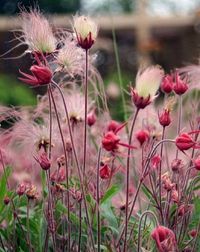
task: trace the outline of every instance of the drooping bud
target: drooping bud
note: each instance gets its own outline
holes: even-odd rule
[[[175,235],[172,230],[163,226],[158,226],[152,231],[151,236],[154,240],[155,240],[158,251],[161,252],[171,251],[175,251],[177,244],[176,240]]]
[[[35,185],[31,184],[29,184],[28,186],[27,184],[25,195],[26,193],[26,195],[29,200],[33,200],[38,198],[38,196],[37,187]]]
[[[175,141],[176,143],[177,148],[182,151],[188,150],[189,149],[196,146],[194,145],[196,144],[189,134],[187,133],[183,133],[181,134],[177,137]]]
[[[175,82],[173,88],[174,92],[178,95],[181,95],[185,93],[188,89],[188,83],[187,85],[186,80],[182,80],[179,75],[177,71],[175,73]]]
[[[87,123],[90,127],[94,125],[95,123],[97,118],[96,117],[95,111],[94,110],[90,112],[87,116]]]
[[[111,120],[108,125],[107,127],[107,131],[111,131],[115,132],[120,125],[120,123],[116,121],[112,120]]]
[[[17,191],[16,189],[16,193],[20,196],[21,196],[25,193],[26,189],[26,185],[27,186],[25,183],[20,183],[18,186]]]
[[[180,159],[174,159],[171,164],[171,168],[173,172],[179,172],[183,169],[184,165],[183,161]]]
[[[197,236],[198,233],[196,229],[193,229],[189,231],[188,233],[192,238],[193,236],[193,238]]]
[[[145,130],[141,130],[136,133],[136,137],[139,142],[141,146],[143,145],[145,141],[149,141],[148,140],[150,136],[149,137],[149,132]]]
[[[42,169],[46,171],[46,170],[50,169],[51,165],[51,164],[48,158],[46,153],[44,151],[40,156],[38,160],[39,163]]]
[[[94,43],[97,37],[98,32],[98,28],[96,24],[91,18],[84,16],[75,16],[74,19],[74,23],[73,25],[75,33],[76,33],[77,41],[80,46],[81,47],[86,50],[90,49]]]
[[[196,158],[193,162],[195,169],[200,170],[200,156]]]
[[[32,66],[31,66],[30,70],[32,73],[32,75],[25,73],[19,70],[19,72],[24,76],[19,78],[20,80],[28,84],[30,84],[34,86],[45,85],[50,83],[52,78],[52,73],[49,67],[43,66],[34,65]]]
[[[160,155],[156,155],[158,154],[154,155],[151,159],[151,163],[152,167],[153,170],[158,168],[159,165],[161,161],[161,159]]]
[[[103,148],[107,150],[108,151],[114,151],[118,149],[118,144],[120,141],[120,137],[116,135],[113,131],[108,131],[110,132],[107,132],[102,140],[102,144]]]
[[[171,194],[171,199],[174,203],[178,203],[179,201],[179,195],[177,190],[173,188]]]
[[[164,111],[160,114],[159,115],[159,123],[164,127],[169,126],[171,122],[170,113],[170,111],[166,109],[164,109]]]
[[[7,196],[5,196],[4,199],[4,204],[7,205],[10,203],[10,198]]]
[[[171,182],[171,181],[170,177],[168,173],[166,173],[162,175],[161,180],[162,178],[163,187],[165,190],[170,191],[174,189],[175,188],[175,184]]]
[[[64,181],[66,177],[66,175],[64,167],[59,168],[58,170],[56,170],[51,174],[50,179],[53,183],[54,182],[60,183]]]
[[[104,165],[100,168],[100,175],[101,179],[106,179],[110,178],[111,174],[111,170],[109,166],[106,164]]]
[[[166,75],[163,79],[161,83],[161,88],[163,92],[168,94],[172,92],[171,91],[173,90],[173,85],[174,85],[173,81],[173,77],[170,75]]]

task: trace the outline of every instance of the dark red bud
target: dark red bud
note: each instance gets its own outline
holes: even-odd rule
[[[169,126],[169,125],[171,122],[170,114],[169,110],[165,109],[159,116],[159,120],[160,124],[164,127]]]
[[[161,85],[161,87],[162,91],[168,94],[173,90],[173,85],[174,85],[173,81],[173,77],[170,75],[166,75],[163,79]]]
[[[106,179],[110,178],[111,174],[111,171],[110,167],[106,164],[100,168],[100,175],[101,179]]]
[[[87,123],[90,127],[95,124],[96,120],[96,115],[94,111],[91,111],[87,116]]]
[[[145,130],[141,130],[137,132],[136,135],[137,140],[139,141],[141,146],[142,146],[145,141],[148,141],[149,137],[149,132]]]

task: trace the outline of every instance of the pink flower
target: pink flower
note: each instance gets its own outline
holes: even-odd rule
[[[48,67],[44,66],[32,65],[34,66],[31,66],[30,70],[32,73],[32,75],[28,74],[25,73],[19,70],[19,72],[25,77],[20,77],[19,79],[24,82],[31,85],[36,86],[48,84],[51,82],[52,74],[51,70]]]
[[[91,48],[95,41],[98,33],[98,28],[96,24],[91,18],[84,16],[75,16],[74,19],[74,25],[73,23],[74,31],[75,31],[78,43],[83,49],[87,50]]]
[[[95,124],[96,120],[96,115],[94,110],[92,110],[87,116],[87,123],[90,127]]]
[[[185,93],[188,89],[188,84],[187,84],[185,79],[183,80],[181,79],[177,71],[175,73],[175,82],[173,88],[174,92],[179,95],[181,95]]]
[[[174,86],[173,77],[170,75],[166,75],[163,79],[161,85],[161,87],[162,91],[168,94],[169,93],[173,90],[173,84]]]
[[[51,165],[51,164],[48,158],[46,153],[44,152],[43,152],[38,159],[36,157],[36,161],[38,161],[38,162],[43,170],[45,170],[45,171],[50,169]]]
[[[182,133],[177,137],[175,141],[176,143],[177,148],[182,151],[189,150],[187,149],[194,148],[200,148],[200,144],[199,146],[191,137],[190,134],[196,133],[198,132],[191,132],[189,133]]]
[[[157,248],[159,252],[174,252],[176,248],[177,243],[176,240],[175,235],[172,230],[163,226],[158,226],[152,231],[151,236],[154,240],[155,240]]]
[[[158,90],[161,82],[164,75],[164,71],[159,67],[161,66],[151,66],[142,71],[143,70],[139,70],[136,77],[136,85],[134,89],[132,87],[131,90],[132,100],[136,107],[140,109],[143,109],[148,105],[155,99],[157,90]]]
[[[105,134],[102,140],[102,144],[103,148],[107,150],[107,151],[111,151],[113,152],[117,150],[119,146],[119,145],[129,148],[135,149],[135,147],[134,146],[130,146],[127,144],[120,142],[120,137],[116,134],[127,124],[125,123],[121,125],[117,128],[116,128],[114,132],[113,131],[109,131],[106,133]]]
[[[136,135],[137,140],[139,141],[141,146],[143,145],[146,140],[147,142],[150,136],[148,131],[144,130],[141,130],[137,132]]]
[[[159,116],[159,121],[162,126],[165,127],[170,125],[171,121],[170,115],[170,111],[168,109],[164,109],[164,111],[160,114],[159,114],[158,118]]]
[[[106,164],[104,165],[100,168],[100,175],[101,179],[106,179],[110,178],[111,174],[111,170],[109,166]]]
[[[30,12],[24,11],[23,10],[21,14],[22,32],[22,36],[19,37],[20,44],[26,44],[28,47],[28,52],[50,53],[54,52],[56,50],[56,46],[57,42],[55,37],[54,36],[52,29],[48,21],[39,11],[35,9],[36,10],[31,10]]]

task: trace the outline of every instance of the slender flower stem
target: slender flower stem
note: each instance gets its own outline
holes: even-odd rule
[[[160,159],[159,172],[159,197],[160,209],[161,215],[162,225],[164,222],[164,220],[162,208],[162,185],[161,180],[162,172],[161,168],[162,170],[162,164],[163,148],[163,142],[161,145],[160,153],[160,157],[161,161]],[[164,140],[165,136],[165,127],[163,127],[162,136],[162,140]]]
[[[68,160],[67,155],[65,142],[63,134],[59,117],[56,105],[51,88],[49,89],[50,93],[53,104],[53,105],[55,112],[59,129],[62,143],[63,147],[64,155],[65,159],[66,173],[66,179],[67,197],[67,220],[68,226],[67,224],[68,230],[68,251],[70,251],[70,239],[71,241],[70,232],[70,210],[69,193],[69,184],[68,167]]]
[[[179,109],[178,120],[177,131],[177,135],[179,135],[181,128],[182,114],[182,95],[180,95],[179,98]],[[179,151],[177,147],[176,156],[176,160],[178,157],[178,153]]]
[[[27,239],[29,246],[29,250],[32,252],[32,246],[30,236],[30,232],[29,217],[30,203],[29,198],[27,201],[27,216],[26,220],[27,234]]]
[[[156,222],[156,226],[158,226],[158,222],[159,223],[156,216],[152,211],[148,210],[144,212],[141,216],[139,221],[138,234],[138,241],[137,252],[140,252],[141,245],[140,247],[141,239],[141,232],[142,220],[144,216],[149,214],[153,216]]]
[[[133,199],[132,202],[131,209],[128,216],[128,222],[130,218],[134,209],[137,198],[142,184],[144,180],[144,179],[148,173],[149,165],[151,158],[155,153],[156,149],[161,145],[159,144],[166,143],[175,143],[175,140],[169,139],[166,139],[159,141],[153,148],[151,152],[149,154],[146,161],[143,173],[142,174],[137,188]],[[122,226],[121,231],[116,243],[117,247],[118,247],[125,230],[125,226],[123,222]]]
[[[80,180],[80,184],[81,192],[83,197],[83,201],[86,213],[86,220],[88,225],[89,231],[89,232],[91,239],[93,251],[95,251],[94,241],[92,229],[91,224],[89,217],[89,215],[86,198],[85,191],[84,189],[82,175],[81,170],[78,159],[73,138],[72,130],[70,122],[70,119],[68,111],[64,97],[63,93],[60,87],[53,81],[52,80],[53,85],[57,88],[60,93],[61,97],[62,98],[64,107],[67,120],[67,122],[69,130],[70,138],[72,146],[73,153],[75,158],[75,162],[77,167],[79,179]]]
[[[97,187],[96,191],[97,207],[97,252],[101,252],[100,248],[101,240],[101,230],[100,213],[100,190],[99,186],[100,188],[99,182],[100,172],[99,168],[100,168],[101,149],[101,146],[99,149],[98,155],[97,166],[97,170],[96,187]]]
[[[81,241],[82,227],[82,205],[80,200],[79,207],[79,231],[78,246],[78,252],[82,251],[81,250]]]
[[[127,158],[126,173],[126,197],[125,214],[125,234],[124,247],[123,251],[125,252],[127,248],[127,240],[128,222],[128,214],[129,196],[129,185],[130,167],[130,158],[131,150],[132,149],[128,148]],[[138,113],[139,113],[139,110],[138,107],[133,118],[130,132],[129,141],[129,145],[133,144],[132,143],[132,139],[134,127]]]
[[[84,125],[84,135],[83,152],[83,178],[85,177],[86,161],[86,154],[87,150],[86,152],[87,146],[87,119],[88,97],[88,50],[85,50],[85,106],[84,104],[85,108],[85,112]]]

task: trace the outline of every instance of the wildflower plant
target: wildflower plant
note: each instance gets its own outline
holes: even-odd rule
[[[200,147],[199,136],[199,100],[191,97],[191,91],[199,92],[198,85],[193,86],[193,81],[197,79],[198,67],[190,67],[173,71],[167,75],[160,66],[151,66],[139,71],[129,92],[131,97],[125,103],[131,103],[132,111],[125,122],[118,122],[113,120],[108,110],[103,85],[99,88],[100,77],[93,63],[90,49],[97,39],[98,26],[91,18],[83,16],[74,16],[72,31],[66,33],[63,40],[58,37],[44,15],[36,9],[28,11],[22,10],[21,16],[22,26],[21,34],[18,38],[21,44],[26,44],[33,60],[30,73],[19,71],[19,79],[31,87],[46,86],[46,93],[38,101],[36,107],[11,109],[0,107],[0,123],[7,122],[7,127],[0,126],[0,251],[124,251],[157,251],[161,252],[198,251],[200,223],[199,216],[200,203],[199,194]],[[155,106],[154,101],[159,95],[159,89],[164,93],[159,106]],[[192,68],[193,79],[187,76],[187,68],[189,76]]]

